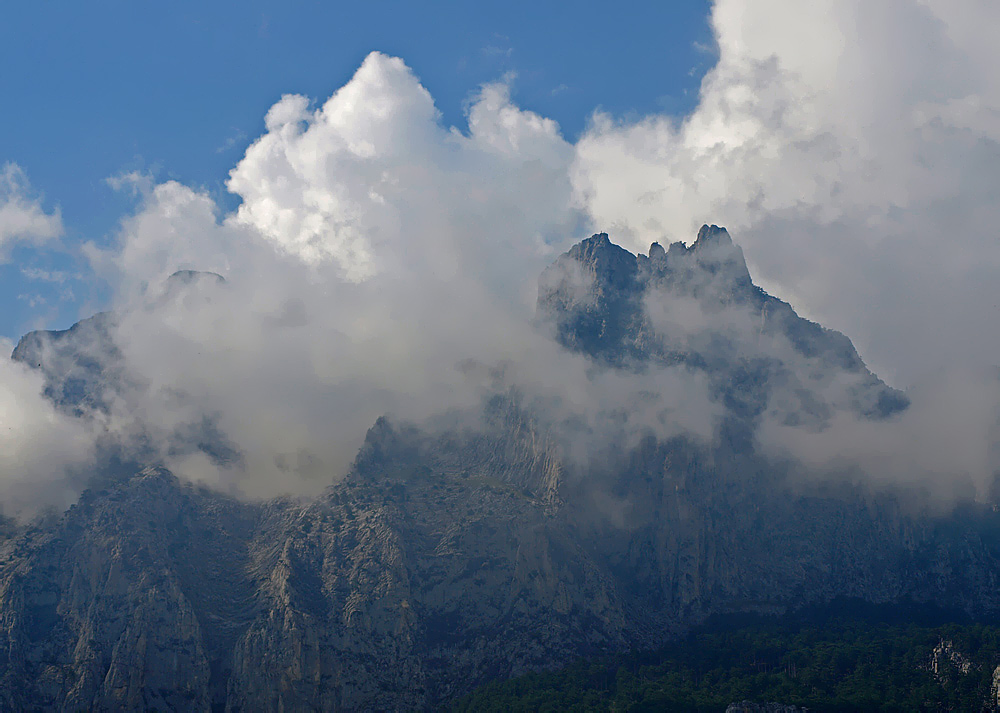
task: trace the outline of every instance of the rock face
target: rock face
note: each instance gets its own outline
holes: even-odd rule
[[[488,680],[569,662],[583,655],[657,644],[715,612],[776,611],[846,595],[880,603],[908,597],[983,615],[1000,610],[1000,516],[988,505],[969,504],[949,515],[921,514],[890,496],[855,486],[795,488],[741,436],[775,411],[772,396],[794,387],[807,392],[825,373],[851,385],[843,399],[810,403],[816,418],[837,407],[879,419],[907,403],[867,370],[847,338],[798,317],[789,306],[753,287],[741,253],[722,229],[705,227],[691,248],[676,244],[637,258],[599,234],[572,249],[543,276],[538,310],[567,347],[585,352],[605,368],[638,369],[650,364],[676,364],[707,374],[730,422],[712,443],[651,437],[585,467],[566,460],[545,424],[527,410],[514,389],[497,392],[484,406],[483,425],[428,432],[383,418],[373,425],[350,473],[314,502],[243,503],[181,482],[159,467],[103,481],[56,521],[20,530],[0,542],[0,708],[14,710],[395,710],[431,708]],[[71,409],[89,399],[89,385],[113,382],[114,342],[84,349],[74,334],[97,335],[111,315],[62,333],[27,336],[14,355],[44,371],[53,397]],[[738,326],[713,340],[708,328],[673,329],[655,305],[670,300],[699,305],[698,317]],[[758,348],[746,348],[742,319],[747,313],[755,319]],[[76,368],[82,374],[79,393],[65,384]],[[804,363],[820,376],[800,373]]]
[[[150,468],[103,492],[90,492],[51,529],[27,532],[6,545],[0,578],[0,694],[4,709],[114,709],[197,710],[410,709],[468,691],[472,684],[627,645],[625,608],[608,573],[565,528],[546,495],[544,480],[551,475],[548,454],[528,439],[509,432],[503,444],[480,437],[427,445],[425,454],[405,456],[396,445],[407,437],[383,421],[375,427],[351,477],[311,504],[247,505],[183,485],[165,470]],[[537,491],[521,486],[502,474],[521,467],[538,474]]]
[[[949,667],[954,669],[958,674],[966,675],[975,669],[976,665],[963,654],[955,648],[952,641],[943,639],[933,648],[928,668],[939,680],[945,677],[946,671]]]
[[[10,358],[40,370],[46,378],[45,396],[65,410],[75,415],[81,415],[85,409],[102,409],[106,407],[105,397],[108,388],[120,374],[116,368],[120,355],[112,336],[115,320],[113,313],[104,312],[77,323],[67,330],[30,332],[19,340]]]

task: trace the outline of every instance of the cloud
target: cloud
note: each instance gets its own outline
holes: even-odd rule
[[[33,197],[29,183],[22,169],[13,163],[6,163],[0,170],[0,259],[4,256],[10,245],[16,242],[39,244],[55,238],[62,234],[62,223],[58,209],[51,213],[46,213],[37,197]]]
[[[497,57],[503,59],[509,59],[513,52],[513,47],[508,36],[498,33],[494,33],[493,38],[493,42],[483,47],[481,51],[483,55],[490,57]]]
[[[105,182],[112,190],[129,193],[134,197],[148,193],[154,186],[154,181],[152,175],[134,170],[120,173],[106,178]]]
[[[486,85],[468,107],[469,134],[443,127],[431,96],[401,60],[373,52],[350,81],[315,111],[303,96],[287,95],[267,112],[267,133],[255,142],[231,174],[228,187],[242,199],[235,221],[254,228],[280,249],[314,265],[326,262],[336,264],[347,279],[358,281],[371,276],[388,261],[419,262],[423,257],[417,243],[424,239],[436,256],[464,252],[466,244],[487,245],[468,236],[506,231],[505,241],[490,250],[535,250],[538,245],[567,236],[571,190],[566,169],[572,159],[572,147],[560,137],[556,123],[512,106],[505,84]],[[403,219],[418,218],[420,225],[403,225]]]
[[[681,121],[659,115],[624,123],[599,113],[578,145],[573,181],[592,218],[633,248],[644,248],[651,240],[688,240],[703,221],[726,224],[746,250],[757,278],[815,318],[853,336],[875,369],[902,386],[943,363],[959,360],[992,361],[1000,348],[1000,294],[993,278],[1000,263],[1000,203],[990,197],[1000,176],[1000,83],[991,69],[1000,61],[1000,50],[986,38],[998,21],[996,5],[984,2],[795,2],[718,0],[711,11],[719,61],[703,80],[698,107]]]
[[[84,481],[83,473],[94,456],[95,433],[87,423],[58,412],[50,401],[42,396],[43,380],[41,375],[12,360],[0,360],[0,505],[0,513],[7,517],[30,517],[46,507],[65,507],[72,503]],[[13,346],[5,340],[0,340],[0,350],[9,353]]]
[[[950,504],[961,498],[974,497],[981,501],[995,501],[1000,475],[1000,373],[995,369],[980,370],[958,369],[938,372],[909,391],[910,408],[890,419],[874,422],[851,418],[847,412],[838,412],[826,429],[813,431],[788,427],[773,420],[766,421],[758,434],[759,442],[768,454],[792,459],[797,465],[797,477],[812,481],[825,478],[846,478],[898,489],[902,485],[909,489],[909,495],[930,496],[932,502]]]
[[[56,270],[52,271],[30,266],[22,266],[20,272],[28,280],[38,281],[61,284],[65,283],[69,277],[68,273]]]
[[[225,139],[225,141],[218,147],[214,150],[218,154],[225,153],[243,144],[248,137],[244,131],[236,128],[233,133]]]
[[[154,449],[153,455],[183,476],[253,497],[317,493],[346,471],[367,430],[382,413],[417,422],[452,411],[477,412],[498,368],[567,440],[567,447],[581,453],[611,419],[619,432],[711,433],[713,412],[703,384],[667,368],[649,376],[593,373],[588,359],[567,353],[533,324],[537,274],[583,230],[568,173],[574,153],[554,122],[513,106],[505,83],[484,85],[467,106],[467,131],[443,126],[429,94],[403,61],[376,53],[369,56],[351,80],[317,109],[301,96],[285,96],[267,112],[266,130],[232,171],[228,186],[242,201],[235,213],[223,215],[209,195],[171,181],[145,192],[137,213],[124,221],[117,245],[109,250],[87,248],[93,264],[117,291],[115,384],[104,395],[107,412],[96,416],[126,447]],[[173,278],[177,269],[213,270],[227,280]],[[212,452],[201,447],[208,435],[221,446]]]

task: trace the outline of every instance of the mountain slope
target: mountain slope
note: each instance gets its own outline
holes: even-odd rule
[[[649,257],[633,256],[599,234],[573,248],[541,277],[538,314],[566,347],[589,355],[595,368],[639,373],[661,364],[705,375],[724,416],[713,438],[644,436],[630,445],[613,442],[586,461],[567,456],[555,428],[511,387],[499,388],[484,402],[481,417],[434,429],[382,419],[372,426],[350,472],[316,500],[246,503],[184,483],[154,464],[123,475],[109,474],[63,516],[19,530],[0,544],[0,694],[4,708],[203,710],[419,709],[451,699],[486,681],[564,664],[584,655],[659,645],[716,612],[779,612],[844,595],[878,603],[908,598],[988,616],[1000,610],[1000,516],[991,505],[968,503],[945,515],[859,484],[803,484],[788,477],[788,467],[755,449],[753,430],[765,420],[816,424],[841,411],[874,421],[906,408],[906,400],[868,371],[847,338],[798,317],[790,307],[753,286],[740,251],[722,230],[705,227],[692,247],[651,248]],[[82,384],[115,385],[113,334],[113,316],[63,334],[26,336],[14,353],[46,375],[50,398],[73,410],[100,403],[65,388],[68,376],[83,370]]]

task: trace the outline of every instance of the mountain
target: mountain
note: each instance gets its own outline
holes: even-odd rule
[[[798,316],[790,305],[772,296],[753,284],[742,252],[723,227],[705,225],[690,248],[677,241],[666,250],[654,242],[647,255],[636,256],[610,242],[608,234],[597,234],[573,247],[541,275],[537,312],[554,325],[557,337],[567,348],[585,353],[608,365],[634,368],[651,362],[686,365],[707,372],[731,411],[743,416],[756,416],[767,406],[770,393],[777,388],[809,391],[810,371],[818,371],[820,381],[847,375],[853,382],[842,405],[863,416],[883,418],[904,409],[908,402],[903,394],[890,388],[868,370],[848,337]],[[797,412],[826,410],[837,404],[801,403]]]
[[[895,493],[845,481],[802,484],[789,476],[789,464],[760,451],[753,438],[759,424],[773,422],[819,428],[837,412],[874,423],[907,409],[907,399],[868,371],[848,338],[797,316],[790,306],[754,287],[741,252],[723,229],[705,226],[690,248],[678,243],[637,257],[596,234],[560,257],[539,279],[538,323],[567,348],[588,356],[594,367],[654,379],[664,367],[703,377],[723,418],[713,438],[644,436],[633,443],[613,444],[585,463],[567,456],[554,429],[514,385],[499,386],[483,403],[481,418],[432,429],[382,418],[371,427],[349,473],[313,501],[244,502],[181,481],[156,463],[117,463],[67,513],[17,529],[0,543],[0,706],[6,709],[282,710],[421,709],[452,700],[486,681],[562,665],[581,656],[662,645],[715,613],[784,611],[845,596],[878,603],[912,599],[987,617],[1000,610],[1000,516],[991,504],[967,502],[946,513],[917,506]],[[48,397],[71,414],[98,407],[120,377],[111,313],[61,331],[24,336],[12,356],[42,371]]]

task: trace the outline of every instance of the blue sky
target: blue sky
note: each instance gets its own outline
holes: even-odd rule
[[[349,79],[365,56],[373,49],[404,58],[433,96],[445,124],[463,127],[465,102],[480,84],[511,74],[515,103],[559,122],[566,139],[575,140],[596,108],[626,120],[649,114],[683,115],[694,107],[701,78],[714,62],[707,2],[625,4],[520,2],[499,4],[374,2],[362,3],[282,2],[207,3],[183,1],[166,4],[144,2],[20,3],[7,6],[0,28],[0,66],[17,70],[0,72],[0,164],[13,162],[22,169],[46,211],[61,211],[64,238],[44,248],[14,246],[0,270],[0,335],[15,339],[30,327],[62,328],[104,304],[106,296],[75,249],[87,240],[105,245],[134,200],[107,185],[106,178],[132,170],[206,189],[225,210],[236,206],[223,183],[247,145],[264,131],[264,112],[285,93],[299,93],[321,102]]]

